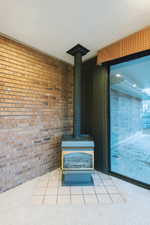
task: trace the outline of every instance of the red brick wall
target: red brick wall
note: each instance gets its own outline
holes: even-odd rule
[[[4,37],[0,36],[0,192],[4,191],[26,181],[27,180],[45,173],[59,166],[60,158],[60,141],[63,134],[72,134],[72,121],[73,111],[72,107],[73,79],[72,66],[56,59],[43,54],[37,51]]]

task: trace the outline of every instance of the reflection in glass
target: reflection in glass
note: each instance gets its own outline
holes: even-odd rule
[[[115,172],[122,175],[129,177],[144,183],[150,184],[150,56],[145,56],[145,57],[118,64],[111,66],[110,71],[110,105],[111,127],[111,171]]]
[[[77,168],[79,169],[86,168],[84,169],[92,168],[92,155],[87,153],[77,152],[72,152],[74,153],[65,154],[64,157],[64,168],[68,168],[73,169]]]

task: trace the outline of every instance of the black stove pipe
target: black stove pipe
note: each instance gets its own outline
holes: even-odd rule
[[[74,137],[78,139],[80,137],[81,123],[81,78],[82,60],[82,56],[87,54],[90,51],[79,44],[77,44],[77,45],[70,49],[67,53],[72,55],[73,57],[74,55],[74,118],[73,129],[73,133]]]

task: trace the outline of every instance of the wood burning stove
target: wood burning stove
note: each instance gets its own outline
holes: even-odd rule
[[[61,165],[63,172],[63,183],[67,185],[71,184],[75,185],[79,184],[88,185],[92,185],[93,183],[91,174],[94,168],[94,142],[92,138],[90,136],[81,134],[80,131],[81,121],[80,123],[81,117],[81,72],[82,60],[82,56],[86,55],[89,51],[89,50],[79,44],[78,44],[68,51],[66,52],[71,55],[74,56],[74,64],[75,62],[74,69],[74,123],[73,136],[68,136],[64,137],[61,144],[62,150],[62,165]]]
[[[76,141],[66,138],[66,141],[65,138],[62,142],[62,168],[64,171],[73,170],[93,170],[94,168],[94,142],[91,140],[87,138],[87,140],[84,139],[83,141]]]

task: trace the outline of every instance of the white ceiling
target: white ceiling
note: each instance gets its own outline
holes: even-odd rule
[[[85,58],[89,58],[95,55],[98,49],[130,34],[150,24],[150,0],[10,0],[0,0],[0,31],[5,34],[22,42],[58,58],[68,62],[73,63],[73,57],[67,54],[66,51],[78,43],[79,43],[90,49],[90,51]]]

